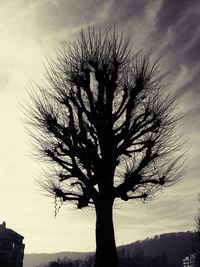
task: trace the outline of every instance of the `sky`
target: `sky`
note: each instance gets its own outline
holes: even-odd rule
[[[73,40],[81,28],[85,28],[88,24],[102,26],[114,26],[120,31],[131,33],[133,39],[135,51],[152,49],[154,57],[162,55],[161,67],[164,71],[168,71],[168,90],[182,94],[179,106],[179,112],[185,115],[182,121],[182,132],[185,141],[184,149],[189,154],[182,177],[178,183],[160,193],[156,199],[151,202],[144,204],[138,201],[134,201],[127,203],[120,202],[115,205],[114,218],[117,245],[126,244],[162,233],[195,230],[195,217],[198,213],[200,206],[198,199],[200,192],[200,148],[200,77],[199,73],[200,47],[200,28],[199,24],[200,10],[200,0],[122,0],[28,0],[0,0],[0,149],[0,222],[6,221],[7,227],[11,228],[25,237],[24,241],[26,245],[25,253],[44,252],[48,253],[63,251],[95,251],[95,217],[93,209],[79,210],[69,205],[62,206],[58,215],[54,218],[54,200],[45,196],[44,192],[37,186],[36,179],[42,179],[43,163],[36,160],[32,155],[32,147],[26,129],[26,119],[21,106],[29,101],[28,92],[32,81],[40,83],[44,78],[46,59],[54,56],[61,42]]]

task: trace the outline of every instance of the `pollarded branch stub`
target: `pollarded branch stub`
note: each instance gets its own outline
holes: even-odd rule
[[[61,136],[59,131],[61,128],[61,126],[59,125],[57,120],[56,117],[49,113],[47,114],[45,114],[44,124],[46,128],[48,131],[56,136]]]
[[[127,194],[123,194],[120,198],[125,201],[137,199],[143,199],[145,201],[147,198],[149,194],[148,193],[144,193],[137,195],[130,195],[130,196],[126,193]]]
[[[92,67],[93,70],[98,70],[99,65],[99,61],[94,57],[92,59],[92,57],[88,60],[88,64]]]
[[[78,200],[78,206],[77,204],[78,209],[81,209],[88,206],[90,199],[90,197],[88,196],[82,195],[84,196],[80,196]]]
[[[53,190],[56,197],[63,199],[64,202],[65,200],[65,194],[61,189],[57,188],[54,187]]]
[[[166,182],[166,177],[164,176],[160,178],[159,177],[159,182],[161,186],[165,184]]]
[[[128,193],[124,193],[122,194],[121,194],[120,198],[125,201],[128,201],[129,199],[128,195],[126,194]]]
[[[151,138],[146,140],[145,139],[144,143],[147,148],[150,147],[148,148],[153,148],[155,145],[155,140],[154,140]]]

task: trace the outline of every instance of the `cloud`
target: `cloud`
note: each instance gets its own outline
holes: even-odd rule
[[[28,10],[32,13],[33,18],[38,26],[46,34],[51,34],[57,32],[64,30],[66,31],[73,30],[73,31],[90,22],[95,22],[98,15],[104,8],[106,1],[102,1],[98,0],[94,1],[88,0],[84,1],[73,1],[71,0],[67,1],[63,0],[57,1],[53,0],[51,1],[47,0],[41,1],[37,0],[35,1],[28,1],[28,3],[24,2],[27,6]]]
[[[110,16],[112,13],[112,17],[109,17],[113,20],[119,20],[120,23],[125,23],[130,20],[137,20],[143,16],[145,16],[145,12],[148,0],[135,0],[133,5],[133,1],[129,0],[124,0],[126,1],[115,0],[115,2],[114,0],[110,9]]]
[[[195,12],[195,13],[192,12],[187,14],[184,18],[180,20],[177,24],[172,27],[170,31],[171,37],[168,44],[163,48],[162,52],[165,53],[170,53],[176,56],[176,57],[180,63],[184,64],[188,67],[192,68],[195,67],[198,62],[199,56],[200,56],[199,47],[199,41],[200,43],[199,35],[199,31],[198,22],[199,14]]]
[[[179,0],[175,1],[171,0],[164,0],[158,13],[157,12],[156,25],[157,27],[157,31],[162,32],[164,35],[169,28],[170,27],[177,23],[181,17],[182,16],[184,16],[184,13],[191,4],[192,3],[186,0]]]
[[[199,18],[200,8],[197,1],[190,2],[186,0],[183,1],[179,0],[180,1],[165,0],[161,6],[155,18],[155,25],[154,29],[151,33],[150,31],[149,38],[156,48],[157,45],[160,54],[167,58],[167,62],[170,67],[177,65],[183,64],[190,69],[195,67],[197,63],[198,65],[200,55],[199,46],[200,42],[199,33],[199,28],[198,24]]]
[[[73,1],[71,0],[67,1],[63,0],[57,1],[51,1],[47,0],[41,1],[38,0],[34,1],[23,2],[33,15],[33,17],[36,21],[46,33],[49,32],[61,31],[63,28],[68,31],[71,27],[74,29],[90,22],[95,24],[98,23],[104,24],[112,21],[116,24],[118,22],[122,24],[126,23],[129,19],[135,20],[145,16],[146,8],[149,1],[145,0],[135,0],[134,3],[130,0],[126,0],[122,2],[118,0],[100,1],[101,0],[90,1],[92,0],[80,1]]]
[[[190,2],[185,0],[181,1],[164,0],[160,6],[154,18],[154,25],[153,30],[150,31],[146,39],[152,44],[153,50],[157,55],[161,55],[161,64],[164,70],[169,72],[168,81],[169,79],[169,87],[175,91],[182,94],[181,102],[182,112],[187,115],[187,119],[184,122],[186,133],[188,133],[188,129],[186,125],[192,124],[191,121],[193,118],[193,126],[190,130],[190,136],[192,129],[194,129],[199,122],[199,112],[200,98],[199,96],[200,90],[199,86],[200,82],[199,68],[200,52],[200,34],[199,21],[200,7],[197,0]],[[192,132],[192,135],[195,141],[196,132]]]

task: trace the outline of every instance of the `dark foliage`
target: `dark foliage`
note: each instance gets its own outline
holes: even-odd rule
[[[121,267],[172,267],[176,267],[176,265],[174,264],[169,264],[167,256],[164,254],[161,256],[153,256],[155,257],[148,256],[144,256],[143,252],[139,249],[132,255],[128,255],[125,253],[121,252],[119,255],[119,262],[118,266]],[[84,261],[79,260],[75,261],[65,260],[58,260],[54,262],[50,262],[50,263],[44,266],[39,266],[42,267],[93,267],[94,265],[94,257],[90,257]]]
[[[85,260],[77,260],[63,259],[58,259],[55,261],[50,262],[47,264],[45,264],[37,266],[35,267],[93,267],[94,265],[94,256],[89,256],[88,258],[87,256]]]

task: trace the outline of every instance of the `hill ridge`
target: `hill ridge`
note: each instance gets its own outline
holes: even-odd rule
[[[195,232],[189,231],[184,232],[177,232],[163,233],[156,235],[152,237],[148,237],[143,240],[138,240],[125,245],[118,246],[118,250],[119,252],[123,250],[123,253],[127,254],[134,254],[138,248],[142,250],[145,256],[159,256],[163,254],[163,253],[167,255],[169,262],[177,264],[177,266],[181,266],[183,258],[193,253],[195,249],[196,241],[196,236]],[[25,254],[24,261],[24,267],[34,267],[41,263],[46,263],[57,259],[66,257],[72,260],[79,259],[83,259],[87,256],[92,254],[95,252],[85,252],[61,251],[63,252],[47,253],[33,253]]]

